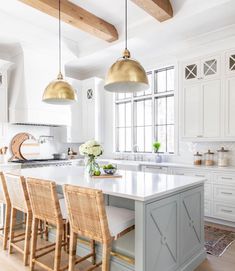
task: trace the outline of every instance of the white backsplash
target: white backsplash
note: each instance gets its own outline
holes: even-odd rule
[[[187,163],[193,163],[193,156],[197,151],[202,154],[206,153],[209,149],[210,150],[215,153],[215,159],[217,162],[217,150],[221,149],[221,147],[223,147],[227,150],[229,150],[229,153],[228,153],[231,166],[235,166],[235,142],[203,142],[191,143],[193,142],[188,143],[184,142],[180,142],[179,147],[179,155],[174,156],[170,156],[169,155],[168,160],[172,162]]]
[[[14,136],[18,133],[24,132],[28,133],[32,135],[37,139],[41,136],[52,136],[53,138],[48,139],[45,143],[41,144],[40,145],[40,157],[45,158],[51,158],[53,153],[64,152],[68,153],[67,152],[68,147],[72,147],[74,151],[78,151],[79,144],[64,144],[58,141],[56,137],[54,137],[54,129],[50,127],[46,126],[19,125],[1,124],[0,125],[0,147],[6,146],[9,147],[11,141]],[[7,155],[8,159],[9,158],[11,157],[11,152],[12,151],[8,150]]]

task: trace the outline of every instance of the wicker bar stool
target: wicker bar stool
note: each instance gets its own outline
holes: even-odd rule
[[[9,235],[10,224],[11,206],[10,200],[6,184],[6,182],[4,174],[1,171],[0,173],[0,203],[5,205],[5,212],[4,225],[0,230],[3,231],[3,236],[0,236],[3,242],[3,250],[6,250],[7,248],[7,243]]]
[[[11,204],[11,220],[10,224],[9,247],[9,254],[11,254],[13,248],[23,254],[23,259],[24,265],[27,265],[28,263],[30,244],[31,231],[32,221],[32,213],[30,204],[26,185],[25,178],[21,176],[10,174],[5,174],[6,182],[10,200]],[[17,210],[25,214],[26,218],[25,233],[19,234],[17,235],[15,234],[17,222],[16,220]],[[24,247],[23,249],[16,244],[24,240]],[[21,238],[17,238],[21,236]]]
[[[31,178],[27,178],[27,186],[30,200],[32,208],[33,216],[32,238],[30,260],[30,271],[34,270],[35,264],[48,271],[49,270],[53,271],[66,270],[69,266],[60,267],[61,263],[61,253],[62,247],[66,246],[68,241],[67,236],[67,232],[68,224],[66,218],[67,216],[65,206],[64,199],[59,200],[56,189],[56,183],[51,181],[37,179]],[[57,231],[56,234],[56,242],[37,249],[37,234],[38,224],[40,220],[44,221],[48,224],[55,226]],[[53,269],[38,260],[40,258],[53,251],[55,251],[54,265]],[[40,251],[42,253],[36,253]]]
[[[84,257],[76,260],[76,255],[77,237],[80,235],[89,238],[102,244],[103,248],[102,261],[98,263],[94,262],[88,270],[93,270],[102,264],[102,271],[110,271],[110,254],[113,240],[115,240],[121,236],[134,229],[134,221],[135,217],[133,211],[127,209],[110,206],[105,207],[103,194],[101,190],[90,189],[69,185],[65,185],[63,187],[70,224],[70,239],[69,262],[69,271],[75,271],[75,265],[80,262],[87,259],[95,254],[95,249],[91,253]]]

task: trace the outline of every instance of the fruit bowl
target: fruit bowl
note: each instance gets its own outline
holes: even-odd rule
[[[116,173],[117,169],[116,168],[108,169],[104,169],[106,168],[103,169],[106,174],[113,175]]]
[[[105,166],[104,164],[103,169],[106,174],[113,175],[115,174],[117,170],[117,166],[112,164],[108,164],[106,165]]]

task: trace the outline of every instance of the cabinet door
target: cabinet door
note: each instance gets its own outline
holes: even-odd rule
[[[228,137],[235,137],[235,123],[234,119],[235,113],[235,77],[233,77],[226,79],[225,101],[225,136]]]
[[[199,78],[204,80],[208,79],[214,79],[219,77],[220,75],[220,71],[221,65],[220,56],[211,56],[213,57],[208,57],[201,60],[201,78]]]
[[[146,234],[146,270],[151,271],[162,270],[167,271],[171,271],[176,270],[179,263],[179,195],[148,204],[147,209]]]
[[[227,52],[225,58],[226,56],[226,64],[225,62],[226,68],[226,74],[231,75],[235,75],[235,50],[230,50],[232,51]]]
[[[196,81],[198,81],[198,79],[200,76],[200,62],[198,61],[189,61],[191,62],[184,63],[183,66],[183,74],[184,82],[192,83]]]
[[[202,85],[203,107],[202,106],[203,116],[203,137],[210,138],[215,138],[220,137],[221,131],[221,84],[220,80],[214,80],[212,81],[204,82]]]
[[[195,84],[193,85],[187,85],[184,87],[183,100],[183,137],[188,138],[202,137],[203,136],[202,131],[202,122],[201,97],[202,94],[201,89],[201,85],[199,84]]]
[[[195,189],[182,193],[180,202],[181,204],[180,211],[181,209],[180,222],[181,220],[180,233],[180,255],[181,263],[188,259],[198,250],[204,245],[204,227],[203,229],[204,204],[203,193],[202,188],[195,188]]]

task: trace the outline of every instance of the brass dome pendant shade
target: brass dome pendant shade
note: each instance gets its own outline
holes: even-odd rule
[[[72,102],[76,101],[76,94],[74,90],[70,84],[64,80],[63,79],[63,75],[60,73],[59,72],[57,79],[56,79],[49,83],[49,84],[46,88],[43,95],[43,101],[50,104],[57,104],[64,105],[74,103]]]
[[[147,75],[144,69],[140,63],[134,59],[131,58],[130,52],[127,48],[127,0],[125,0],[125,51],[124,49],[123,57],[119,59],[112,65],[108,71],[106,78],[104,87],[107,91],[121,93],[135,92],[147,90],[149,86],[148,79]]]
[[[61,16],[60,7],[60,0],[59,1],[59,73],[56,79],[49,83],[44,92],[42,100],[47,103],[49,104],[58,105],[64,105],[71,104],[77,100],[76,93],[72,86],[67,82],[63,79],[63,76],[61,72],[61,23],[60,14]]]
[[[123,58],[117,60],[110,68],[107,75],[105,84],[105,88],[107,91],[120,93],[135,92],[142,91],[148,89],[149,85],[148,84],[148,79],[145,71],[141,64],[137,61],[133,59],[130,58],[130,54],[127,48],[124,52],[124,54]],[[128,51],[129,55],[127,58],[126,56]]]

